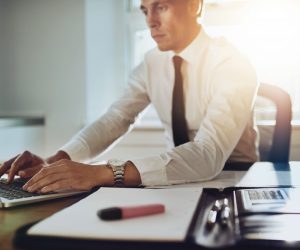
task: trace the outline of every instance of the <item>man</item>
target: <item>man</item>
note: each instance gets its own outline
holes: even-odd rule
[[[214,39],[209,37],[197,20],[202,4],[201,0],[141,0],[141,9],[145,15],[147,23],[158,48],[152,50],[146,54],[144,60],[131,74],[128,88],[122,97],[110,107],[106,114],[84,129],[54,155],[45,160],[27,151],[4,163],[0,169],[0,176],[9,170],[9,183],[17,173],[22,177],[32,177],[23,188],[28,191],[45,193],[62,189],[71,189],[88,190],[95,186],[111,186],[166,185],[207,180],[213,178],[220,173],[226,161],[245,161],[252,162],[257,160],[256,137],[252,116],[253,103],[258,87],[255,71],[242,55],[223,39]],[[165,128],[170,147],[166,153],[156,156],[139,159],[129,159],[125,162],[112,161],[107,164],[94,166],[79,162],[86,162],[103,151],[115,140],[125,133],[138,115],[150,102],[154,105]]]

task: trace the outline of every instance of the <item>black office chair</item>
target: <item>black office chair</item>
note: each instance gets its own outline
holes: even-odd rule
[[[258,96],[265,98],[273,102],[276,108],[275,126],[274,126],[272,139],[268,146],[270,147],[267,150],[265,145],[261,140],[259,147],[261,157],[261,161],[280,162],[289,162],[291,130],[292,106],[290,96],[285,91],[280,88],[276,86],[265,83],[261,83],[258,92]],[[263,140],[263,138],[260,139]]]

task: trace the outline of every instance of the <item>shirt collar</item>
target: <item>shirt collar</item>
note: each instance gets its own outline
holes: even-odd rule
[[[208,36],[204,30],[202,25],[201,28],[198,34],[192,42],[182,51],[178,54],[177,54],[172,51],[171,53],[171,57],[177,55],[183,58],[184,60],[185,61],[191,64],[198,64],[196,63],[200,60],[201,56],[199,56],[204,50],[207,44]]]

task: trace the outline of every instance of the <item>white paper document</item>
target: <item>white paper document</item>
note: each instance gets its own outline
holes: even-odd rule
[[[89,196],[75,204],[49,217],[29,228],[28,235],[54,236],[87,239],[122,240],[149,241],[170,241],[179,242],[184,240],[194,213],[202,193],[202,188],[196,187],[169,189],[147,189],[125,188],[104,188],[104,187]],[[161,203],[165,205],[165,212],[160,214],[113,221],[105,221],[100,219],[97,215],[98,210],[114,206],[130,206],[137,205],[150,204],[152,203]]]

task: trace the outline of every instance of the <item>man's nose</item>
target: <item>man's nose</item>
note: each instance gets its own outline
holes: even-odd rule
[[[155,28],[159,26],[159,20],[158,16],[154,13],[149,12],[147,16],[147,24],[149,28]]]

